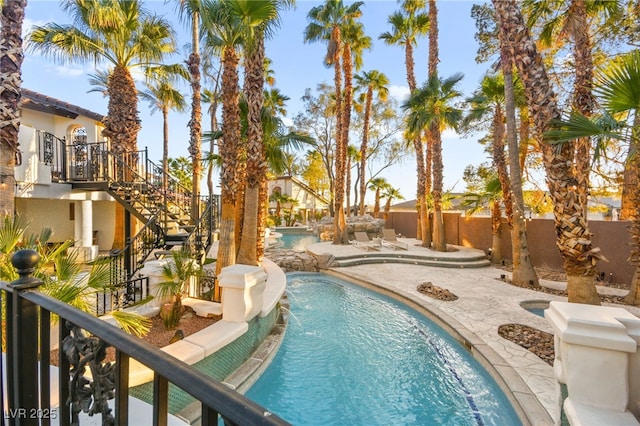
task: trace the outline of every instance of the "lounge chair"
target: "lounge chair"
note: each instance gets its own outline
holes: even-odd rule
[[[393,250],[399,249],[408,250],[408,244],[397,240],[395,232],[393,229],[383,229],[383,235],[382,244],[389,247],[393,248]]]
[[[369,238],[366,232],[362,232],[354,232],[355,240],[351,242],[355,247],[362,248],[367,251],[371,250],[380,251],[380,243],[369,240]]]

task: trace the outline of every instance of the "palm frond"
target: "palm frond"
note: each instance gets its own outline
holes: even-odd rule
[[[136,313],[123,311],[113,311],[111,314],[121,329],[127,333],[140,337],[146,335],[150,329],[153,322],[148,318]]]

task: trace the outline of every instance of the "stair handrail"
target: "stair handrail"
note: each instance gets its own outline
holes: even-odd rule
[[[183,247],[191,253],[196,256],[197,259],[201,259],[200,254],[205,254],[211,244],[213,228],[213,207],[212,197],[201,197],[200,201],[205,198],[206,204],[204,211],[203,212],[194,224],[194,228],[190,232],[188,236],[183,243]]]

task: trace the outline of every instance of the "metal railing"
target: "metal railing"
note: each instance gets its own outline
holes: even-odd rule
[[[51,177],[53,182],[63,182],[67,180],[66,166],[67,162],[66,147],[65,140],[61,139],[50,133],[40,130],[36,130],[38,159],[41,163],[48,165],[51,169]]]
[[[9,284],[0,282],[0,296],[5,297],[6,313],[6,377],[0,377],[7,386],[0,396],[2,407],[1,425],[50,425],[55,417],[60,425],[79,425],[82,418],[79,414],[102,415],[102,425],[127,425],[129,414],[129,360],[134,359],[154,371],[153,386],[153,400],[151,404],[148,424],[166,425],[168,420],[169,383],[185,391],[201,403],[201,425],[217,425],[221,416],[225,424],[242,425],[287,425],[285,421],[214,379],[196,370],[138,338],[125,333],[116,327],[38,291],[41,281],[31,276],[40,256],[33,250],[22,250],[13,255],[12,262],[21,278]],[[57,371],[39,366],[50,365],[51,316],[58,315],[59,345],[61,349]],[[52,407],[52,374],[58,374],[60,407]],[[110,346],[115,347],[115,362],[105,362],[106,350]],[[108,403],[113,400],[113,409]]]

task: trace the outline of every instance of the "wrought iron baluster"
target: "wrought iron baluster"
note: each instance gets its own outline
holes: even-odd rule
[[[72,424],[79,424],[79,415],[81,411],[91,416],[101,413],[103,426],[110,426],[116,424],[112,412],[107,400],[115,398],[116,379],[116,369],[113,362],[105,362],[107,345],[99,338],[92,336],[88,336],[82,328],[68,322],[66,323],[71,333],[63,339],[62,352],[71,365],[69,387],[70,391],[67,403],[71,405]],[[87,367],[91,371],[91,377],[87,376]]]

